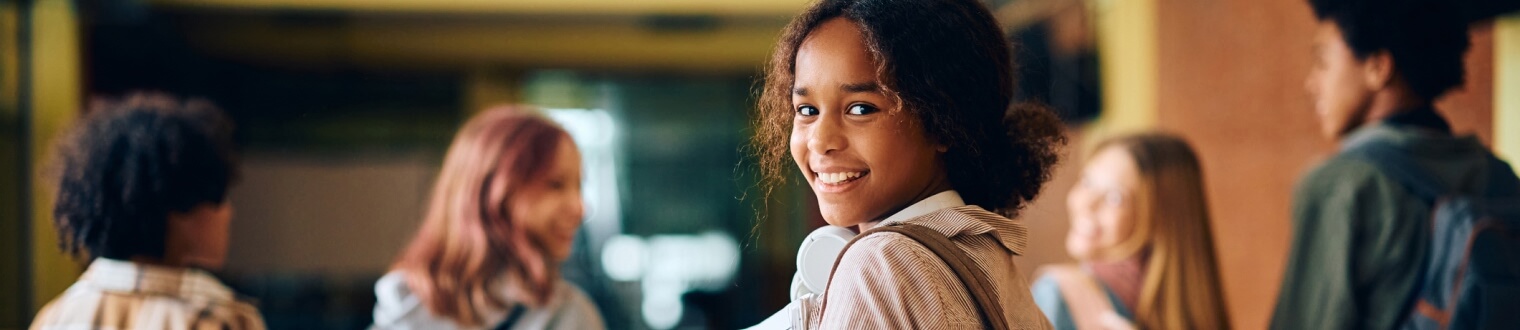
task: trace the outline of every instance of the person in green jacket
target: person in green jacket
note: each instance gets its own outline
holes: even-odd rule
[[[1342,150],[1306,175],[1295,189],[1292,214],[1294,228],[1291,251],[1271,324],[1271,329],[1389,329],[1399,327],[1414,306],[1409,298],[1417,284],[1430,243],[1431,202],[1423,200],[1368,160],[1345,152],[1347,147],[1368,144],[1386,144],[1404,152],[1456,193],[1476,194],[1492,180],[1515,180],[1515,174],[1505,166],[1490,166],[1491,153],[1471,134],[1457,136],[1433,105],[1435,100],[1463,83],[1463,55],[1469,46],[1466,22],[1447,1],[1429,0],[1358,1],[1354,0],[1309,0],[1319,22],[1314,41],[1315,63],[1306,80],[1323,136],[1340,143]]]

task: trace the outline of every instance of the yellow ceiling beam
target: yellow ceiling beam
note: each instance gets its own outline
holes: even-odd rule
[[[749,16],[789,16],[800,12],[811,0],[570,0],[148,0],[151,5],[160,6],[203,8],[254,9],[309,10],[327,10],[373,12],[436,13],[500,13],[523,14],[604,14],[627,15],[662,14],[687,14]]]
[[[377,20],[355,19],[340,24],[319,26],[281,24],[274,20],[223,21],[200,24],[186,30],[195,44],[221,56],[257,62],[322,67],[352,65],[371,68],[396,69],[438,69],[492,67],[597,69],[614,70],[756,72],[767,58],[784,22],[729,22],[695,30],[661,30],[627,22],[588,22],[554,25],[480,20],[445,21]]]

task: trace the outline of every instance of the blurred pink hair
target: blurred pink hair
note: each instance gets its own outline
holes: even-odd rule
[[[515,275],[522,291],[528,293],[529,305],[540,305],[548,300],[558,268],[544,250],[512,216],[508,201],[525,186],[540,178],[554,163],[555,150],[569,136],[564,130],[530,108],[519,106],[497,106],[476,115],[465,124],[450,146],[434,189],[421,229],[392,268],[406,273],[409,288],[434,315],[454,320],[463,325],[480,325],[483,321],[477,306],[505,310],[506,304],[498,294],[499,279],[505,274]]]

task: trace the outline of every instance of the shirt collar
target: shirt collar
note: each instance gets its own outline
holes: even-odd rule
[[[992,233],[1002,247],[1017,255],[1023,255],[1028,241],[1028,230],[1023,224],[973,205],[967,205],[955,190],[947,190],[919,201],[883,220],[873,223],[869,227],[898,224],[914,224],[934,230],[947,237],[952,238],[963,235],[976,235]]]
[[[1390,143],[1396,145],[1405,145],[1413,137],[1424,137],[1439,136],[1450,137],[1452,133],[1449,123],[1433,108],[1427,106],[1412,108],[1397,112],[1380,121],[1366,124],[1353,130],[1340,139],[1340,150],[1349,150],[1370,143]]]
[[[1419,106],[1421,107],[1410,108],[1403,111],[1399,111],[1385,118],[1383,122],[1388,124],[1401,125],[1426,129],[1437,132],[1447,134],[1451,134],[1452,130],[1449,123],[1433,108],[1429,106]]]
[[[104,291],[168,296],[199,303],[226,302],[235,301],[235,296],[232,291],[208,273],[195,268],[159,266],[105,258],[96,258],[81,277],[81,284],[89,285]]]
[[[871,227],[882,225],[888,225],[902,222],[906,220],[922,216],[942,209],[966,205],[956,190],[947,190],[930,196],[921,200],[874,224]]]

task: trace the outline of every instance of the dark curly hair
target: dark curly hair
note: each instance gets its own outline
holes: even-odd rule
[[[58,193],[54,211],[54,223],[60,239],[60,249],[77,257],[127,259],[138,256],[161,258],[164,254],[167,217],[172,212],[184,212],[204,203],[223,203],[236,174],[230,123],[217,108],[202,100],[180,101],[167,95],[135,93],[117,101],[98,101],[58,145],[54,171],[58,178]]]
[[[1041,106],[1026,104],[1011,106],[1015,86],[1014,67],[1010,57],[1010,45],[987,8],[977,0],[821,0],[792,20],[783,32],[769,64],[766,81],[758,104],[757,131],[753,141],[763,175],[774,186],[786,180],[783,169],[789,165],[789,138],[793,116],[791,98],[797,49],[811,31],[826,20],[841,16],[861,28],[868,51],[878,64],[877,75],[886,94],[896,98],[904,110],[918,118],[929,138],[949,148],[942,158],[951,184],[968,203],[1012,217],[1037,194],[1048,179],[1065,143],[1064,127],[1053,113]]]
[[[1319,21],[1332,22],[1340,29],[1346,44],[1359,60],[1381,51],[1387,51],[1393,60],[1394,69],[1417,97],[1431,101],[1464,83],[1464,54],[1469,49],[1468,23],[1456,1],[1444,0],[1308,0]]]

